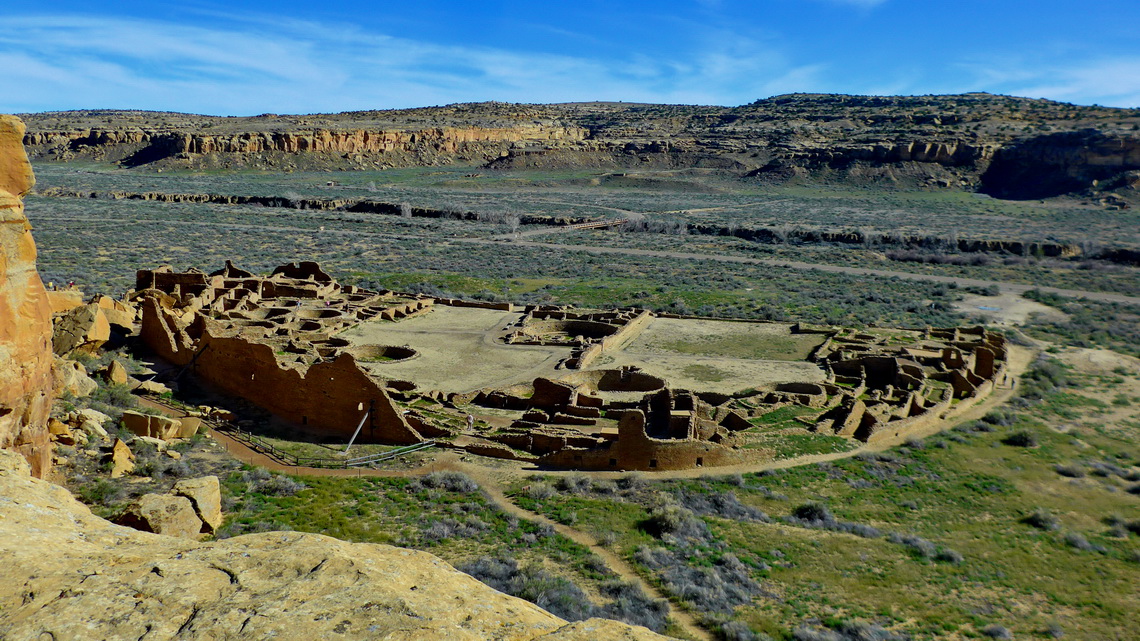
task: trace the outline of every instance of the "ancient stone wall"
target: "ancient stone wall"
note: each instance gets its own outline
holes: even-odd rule
[[[619,425],[619,434],[616,440],[594,449],[564,448],[541,457],[540,463],[554,467],[594,470],[622,470],[657,471],[691,469],[697,467],[730,465],[744,461],[743,454],[736,450],[708,440],[688,439],[664,439],[652,438],[647,435],[645,414],[639,410],[629,410],[622,414]]]
[[[359,367],[351,353],[340,352],[334,360],[318,362],[308,367],[295,363],[291,366],[281,361],[273,346],[238,336],[222,336],[213,334],[219,329],[212,322],[199,316],[191,326],[182,326],[173,313],[163,308],[156,297],[149,297],[142,303],[143,319],[141,336],[148,346],[170,362],[189,367],[202,379],[226,392],[246,399],[285,419],[322,433],[350,437],[367,413],[361,439],[400,444],[418,443],[424,439],[404,418],[382,386]]]
[[[34,184],[32,170],[22,146],[24,124],[16,117],[0,115],[0,448],[16,449],[29,461],[35,476],[43,477],[50,470],[51,454],[47,422],[53,398],[51,306],[36,267],[36,248],[21,200]]]

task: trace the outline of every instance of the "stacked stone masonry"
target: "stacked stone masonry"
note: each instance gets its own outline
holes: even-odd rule
[[[134,298],[141,303],[143,340],[161,356],[224,391],[246,399],[307,430],[347,440],[362,425],[360,440],[407,445],[428,439],[477,454],[530,461],[540,466],[604,470],[669,470],[734,464],[772,455],[770,450],[744,447],[763,415],[790,405],[809,409],[814,418],[802,420],[800,430],[869,442],[906,433],[942,420],[949,410],[970,405],[1007,381],[1005,339],[980,327],[864,332],[845,328],[792,326],[793,334],[822,334],[823,340],[808,359],[824,371],[824,381],[769,383],[731,394],[674,388],[665,377],[651,375],[634,366],[590,369],[600,355],[621,350],[655,319],[654,313],[636,308],[604,311],[530,305],[498,336],[501,344],[567,347],[568,355],[559,362],[554,377],[538,377],[527,383],[462,392],[421,389],[416,381],[388,380],[375,375],[361,362],[410,360],[419,355],[409,346],[357,345],[339,334],[363,322],[395,321],[430,313],[438,305],[517,311],[510,303],[484,303],[369,290],[339,284],[313,262],[280,266],[269,277],[253,275],[228,263],[219,272],[174,272],[167,267],[139,272]],[[485,414],[516,417],[492,426],[472,419]]]

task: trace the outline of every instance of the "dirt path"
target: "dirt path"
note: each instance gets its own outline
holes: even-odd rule
[[[602,545],[592,536],[520,507],[508,498],[502,488],[511,481],[514,470],[504,470],[505,474],[498,475],[486,467],[463,462],[459,454],[447,451],[430,464],[407,470],[340,469],[306,468],[293,466],[251,448],[223,432],[211,430],[209,434],[233,456],[242,462],[280,472],[305,476],[370,477],[400,477],[419,476],[437,471],[459,471],[475,480],[490,500],[504,512],[520,519],[552,527],[556,532],[589,549],[603,560],[609,569],[622,580],[636,584],[651,598],[669,601],[668,597],[646,581],[621,557]],[[692,639],[712,641],[713,637],[697,623],[690,613],[670,602],[670,615]],[[156,409],[168,411],[168,407],[150,403]]]
[[[449,453],[445,461],[444,456],[436,462],[443,469],[450,469],[464,473],[477,482],[491,500],[505,512],[521,519],[550,526],[558,533],[587,548],[602,559],[611,570],[622,580],[636,584],[650,597],[669,601],[668,597],[646,581],[620,556],[601,544],[591,535],[550,519],[546,516],[523,509],[508,498],[501,488],[511,479],[494,475],[493,471],[481,466],[463,463],[455,453]],[[695,618],[687,611],[670,602],[670,615],[687,634],[695,639],[712,641],[712,635],[698,624]]]

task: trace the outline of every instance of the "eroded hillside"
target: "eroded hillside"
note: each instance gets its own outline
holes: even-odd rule
[[[813,180],[917,185],[922,187],[978,189],[1007,198],[1039,198],[1091,189],[1132,189],[1140,180],[1140,111],[980,94],[910,97],[874,97],[798,94],[772,98],[737,107],[587,103],[544,105],[481,103],[404,110],[287,116],[271,114],[239,118],[136,111],[76,111],[25,115],[30,127],[25,142],[35,160],[90,159],[157,168],[366,169],[460,164],[504,168],[707,169],[753,181]]]

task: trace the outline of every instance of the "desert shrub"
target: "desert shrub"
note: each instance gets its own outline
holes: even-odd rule
[[[292,496],[308,487],[305,484],[286,476],[273,474],[263,468],[253,468],[242,473],[241,480],[247,484],[248,491],[272,496]]]
[[[1058,464],[1054,466],[1054,470],[1056,473],[1066,477],[1075,478],[1083,478],[1086,474],[1084,468],[1078,464]]]
[[[739,621],[730,621],[723,623],[720,627],[720,637],[726,641],[758,641],[758,636],[746,623]]]
[[[589,492],[591,488],[591,482],[589,478],[583,475],[574,474],[563,477],[559,479],[557,486],[559,490],[576,494],[583,494]]]
[[[1013,425],[1016,421],[1016,414],[1006,409],[995,409],[984,415],[981,421],[988,424],[1005,427]]]
[[[937,547],[933,542],[911,534],[904,534],[895,532],[888,535],[888,539],[890,542],[902,545],[906,547],[914,554],[919,557],[929,559],[934,558],[937,552]]]
[[[99,505],[109,507],[123,500],[125,493],[122,487],[107,478],[96,478],[93,482],[80,484],[77,489],[77,493],[81,501],[89,505]]]
[[[1087,538],[1080,534],[1075,532],[1069,532],[1064,535],[1063,540],[1069,546],[1081,551],[1091,551],[1104,552],[1107,550],[1102,546],[1093,544],[1087,540]]]
[[[800,505],[793,509],[792,516],[803,521],[811,523],[823,523],[834,522],[834,517],[828,508],[823,504],[816,502],[809,502]]]
[[[845,521],[838,521],[826,506],[818,502],[810,501],[794,508],[791,515],[784,518],[785,522],[803,527],[828,530],[852,534],[865,538],[879,538],[882,534],[877,528],[864,524]]]
[[[616,494],[618,491],[618,485],[614,481],[606,479],[602,479],[598,480],[593,480],[591,489],[595,494],[608,495]]]
[[[539,482],[530,485],[526,487],[525,492],[526,496],[531,499],[537,501],[542,501],[550,498],[556,494],[555,490],[549,483]]]
[[[694,515],[692,511],[678,505],[671,504],[653,508],[648,518],[642,523],[642,527],[645,531],[658,538],[670,535],[677,537],[688,537],[702,540],[708,538],[710,534],[707,525]]]
[[[940,547],[936,553],[934,558],[935,560],[953,564],[960,564],[964,562],[964,558],[961,554],[954,550],[946,547]]]
[[[605,582],[600,587],[600,593],[609,600],[605,605],[595,606],[582,589],[567,579],[553,575],[536,566],[521,566],[513,558],[482,557],[456,567],[498,591],[527,600],[562,618],[573,621],[594,617],[610,618],[659,631],[665,628],[669,606],[663,601],[650,599],[637,585],[615,580]]]
[[[1002,439],[1002,443],[1006,445],[1018,447],[1036,447],[1038,443],[1036,436],[1032,433],[1026,430],[1019,430],[1010,433]]]
[[[407,485],[408,491],[417,492],[427,488],[460,493],[470,493],[479,491],[479,485],[464,473],[450,472],[433,472]]]
[[[971,429],[975,432],[988,433],[996,431],[996,430],[993,424],[989,422],[984,420],[980,420],[972,424]]]
[[[694,567],[685,562],[691,551],[683,549],[677,552],[664,548],[651,548],[642,545],[634,553],[635,561],[657,572],[669,593],[687,602],[698,611],[730,615],[734,608],[751,602],[754,596],[762,593],[762,588],[751,576],[749,568],[734,555],[726,554],[709,565]]]
[[[744,504],[739,501],[734,492],[694,492],[678,491],[674,496],[683,507],[698,515],[718,516],[722,518],[741,521],[766,522],[770,520],[767,514],[758,509]]]
[[[981,631],[983,635],[989,638],[1003,640],[1008,640],[1014,638],[1012,634],[1008,629],[1001,625],[995,624],[990,624],[982,629]]]
[[[462,520],[446,517],[441,519],[429,521],[420,533],[420,539],[425,542],[434,543],[452,538],[474,538],[489,529],[488,525],[477,517],[473,516]]]
[[[1029,515],[1022,520],[1022,522],[1044,531],[1054,531],[1060,529],[1060,522],[1058,518],[1043,508],[1037,508]]]
[[[600,593],[611,601],[596,610],[594,616],[618,620],[634,625],[640,625],[656,631],[662,631],[667,626],[669,607],[667,601],[650,598],[637,584],[616,580],[609,580],[600,585]]]
[[[634,473],[621,477],[617,483],[620,488],[624,490],[637,490],[641,488],[645,485],[645,480],[642,475]]]
[[[815,626],[799,626],[792,632],[792,638],[796,641],[907,641],[908,637],[902,636],[885,629],[878,625],[859,621],[844,621],[840,622],[829,623],[827,628]]]
[[[1122,478],[1126,478],[1130,472],[1113,463],[1104,461],[1090,461],[1088,464],[1091,472],[1093,475],[1106,478],[1112,476],[1117,476]]]

